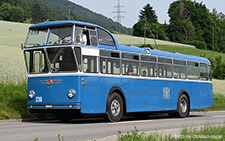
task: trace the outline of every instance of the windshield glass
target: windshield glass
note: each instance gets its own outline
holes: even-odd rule
[[[25,53],[25,58],[27,66],[27,69],[28,73],[47,73],[49,72],[54,73],[68,71],[78,71],[78,69],[75,56],[74,57],[74,52],[76,53],[77,59],[77,61],[80,67],[80,48],[75,48],[73,52],[73,47],[62,47],[60,48],[47,48],[46,50],[42,49],[34,50],[26,50]]]
[[[49,30],[45,29],[38,29],[36,30],[29,30],[29,31],[25,45],[25,47],[30,47],[41,46],[45,45],[46,40],[47,36],[47,31]]]
[[[75,71],[79,70],[77,68],[75,59],[73,51],[71,47],[68,47],[64,48],[49,48],[47,49],[47,53],[49,58],[50,68],[50,72],[68,71]]]
[[[72,26],[70,27],[63,27],[51,28],[50,37],[49,35],[48,45],[52,45],[67,44],[71,44],[72,40],[72,36],[73,28]]]

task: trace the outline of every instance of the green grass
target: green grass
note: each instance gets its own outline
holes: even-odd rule
[[[17,119],[26,117],[29,115],[30,115],[27,109],[27,83],[16,84],[12,83],[0,83],[0,119]]]
[[[125,134],[122,134],[119,130],[118,133],[118,141],[160,141],[158,140],[167,141],[171,140],[174,141],[197,141],[214,140],[223,141],[225,137],[225,126],[224,124],[220,126],[206,125],[200,129],[191,127],[192,128],[183,128],[179,134],[177,135],[169,135],[163,136],[158,133],[151,134],[146,136],[144,132],[140,133],[139,133],[137,128],[135,126],[135,129],[130,132],[129,131]]]
[[[210,106],[212,107],[205,109],[211,111],[225,110],[225,96],[223,95],[218,94],[214,94],[213,97],[213,106]]]

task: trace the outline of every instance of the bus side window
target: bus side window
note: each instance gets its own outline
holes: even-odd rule
[[[139,56],[137,55],[125,53],[123,53],[122,56],[122,71],[124,75],[131,75],[136,76],[134,75],[139,75]]]
[[[97,30],[98,32],[98,39],[99,43],[105,45],[114,46],[115,44],[113,39],[110,34],[103,30],[98,28]]]
[[[83,56],[83,72],[86,73],[97,73],[97,57],[91,56]]]
[[[171,59],[163,58],[159,57],[158,60],[158,73],[159,77],[168,78],[172,78],[172,61]]]
[[[199,63],[195,62],[188,61],[188,65],[187,70],[188,79],[198,80],[199,78],[198,64]]]
[[[119,53],[117,52],[113,52],[101,50],[100,53],[101,56],[100,61],[100,69],[101,73],[106,74],[120,74],[120,64]]]
[[[200,79],[203,80],[208,80],[209,79],[208,68],[207,64],[201,63],[200,64]]]
[[[90,30],[90,45],[93,46],[97,46],[97,38],[96,31],[94,30]]]
[[[145,55],[141,56],[141,75],[143,76],[154,77],[158,76],[155,74],[157,73],[156,68],[156,57],[150,56],[143,56]]]
[[[174,59],[174,68],[173,77],[176,79],[186,79],[186,61],[180,60],[178,60]]]

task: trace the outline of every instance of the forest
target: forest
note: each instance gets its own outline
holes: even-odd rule
[[[143,8],[140,12],[139,17],[139,21],[134,24],[132,35],[137,36],[144,37],[144,33],[146,28],[146,36],[150,38],[154,38],[158,39],[165,40],[182,43],[190,44],[195,46],[200,49],[205,49],[212,50],[225,53],[225,16],[222,12],[218,12],[214,8],[211,13],[207,8],[205,4],[190,0],[178,0],[171,3],[168,10],[168,14],[170,19],[168,24],[166,23],[162,24],[158,22],[158,18],[153,7],[149,4],[143,7]]]

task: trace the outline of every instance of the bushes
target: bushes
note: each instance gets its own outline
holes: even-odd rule
[[[211,64],[212,75],[214,78],[219,79],[225,79],[225,62],[222,62],[222,58],[221,56],[217,56],[215,59],[211,58],[212,57],[208,58],[210,61],[212,65]]]
[[[207,47],[207,44],[203,41],[194,40],[192,41],[187,41],[183,43],[193,45],[197,48],[200,49],[205,49],[206,51]]]

